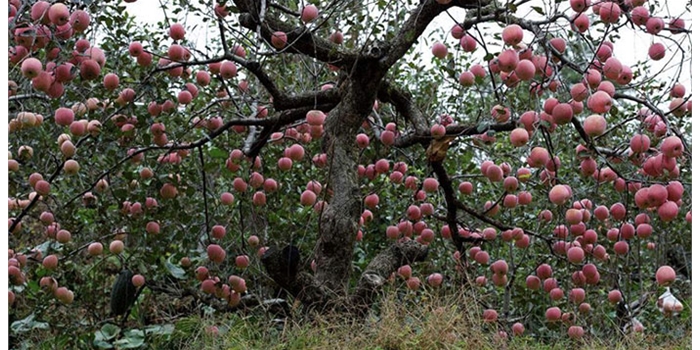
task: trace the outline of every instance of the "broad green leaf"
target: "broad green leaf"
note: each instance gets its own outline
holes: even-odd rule
[[[95,331],[95,336],[94,340],[96,343],[110,340],[114,338],[120,334],[121,328],[116,325],[110,323],[106,323],[99,331]]]
[[[172,276],[178,279],[183,279],[187,276],[186,275],[185,271],[180,267],[176,265],[171,263],[169,260],[165,260],[165,266]]]

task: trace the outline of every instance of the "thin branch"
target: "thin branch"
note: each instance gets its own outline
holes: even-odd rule
[[[33,98],[45,100],[49,100],[51,99],[47,96],[43,94],[34,93],[30,93],[28,94],[16,95],[8,97],[8,101],[19,101],[27,99],[31,99]]]
[[[205,228],[208,242],[211,243],[209,224],[208,202],[207,197],[207,182],[204,158],[202,148],[202,146],[197,147],[199,156],[201,171],[202,181],[203,187],[202,189],[204,205],[205,221]]]
[[[450,229],[452,240],[460,254],[460,257],[465,257],[465,249],[463,243],[459,234],[459,230],[457,226],[457,200],[451,182],[451,180],[441,161],[433,161],[431,165],[440,185],[443,190],[447,207],[447,215],[446,220]]]

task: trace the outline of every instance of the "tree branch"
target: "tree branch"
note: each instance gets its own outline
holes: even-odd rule
[[[394,243],[376,256],[368,265],[360,278],[356,289],[349,305],[354,308],[356,313],[362,315],[368,311],[369,307],[377,295],[379,290],[386,282],[390,275],[403,265],[425,260],[428,254],[428,247],[413,240],[406,240],[408,241]]]
[[[441,161],[435,161],[430,163],[437,177],[440,186],[443,190],[447,207],[447,215],[446,220],[450,229],[452,240],[460,254],[461,258],[465,256],[465,249],[463,243],[459,234],[459,230],[457,226],[457,200],[451,182],[451,180]]]
[[[242,0],[234,0],[235,4],[242,13],[238,18],[242,26],[256,32],[259,26],[261,39],[271,45],[272,32],[281,31],[287,33],[288,46],[282,50],[302,54],[339,67],[349,67],[357,59],[357,55],[346,50],[344,48],[319,37],[313,34],[305,27],[296,27],[290,24],[281,20],[279,15],[266,13],[264,19],[259,20],[259,16],[253,3],[258,1]]]
[[[412,97],[410,93],[392,85],[384,79],[377,94],[380,101],[390,103],[396,108],[397,112],[403,116],[407,121],[411,122],[416,132],[421,134],[429,132],[429,126],[426,118],[421,110],[416,107],[412,100]]]
[[[504,132],[511,131],[516,128],[517,124],[513,121],[501,124],[491,124],[485,127],[476,125],[472,126],[462,125],[451,125],[446,127],[446,133],[445,137],[471,136],[474,135],[482,134],[490,130],[496,132]],[[394,144],[395,147],[404,148],[409,147],[417,143],[422,143],[433,139],[428,130],[421,133],[416,132],[405,134],[397,138]]]
[[[435,17],[452,7],[477,8],[485,5],[491,2],[491,0],[453,0],[449,4],[445,5],[440,4],[433,0],[424,0],[415,8],[392,39],[385,42],[389,48],[385,55],[380,59],[379,63],[383,70],[387,70],[403,57],[423,33]]]

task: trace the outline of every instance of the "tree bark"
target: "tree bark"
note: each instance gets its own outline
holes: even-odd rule
[[[341,101],[328,115],[324,127],[325,132],[324,141],[329,164],[329,187],[333,194],[328,204],[321,214],[319,236],[315,247],[314,256],[317,268],[315,278],[322,285],[340,295],[346,295],[348,283],[350,279],[353,254],[353,245],[358,228],[358,222],[362,208],[362,197],[359,187],[357,171],[358,148],[356,147],[354,138],[364,119],[371,112],[381,77],[373,61],[361,60],[343,88],[347,89]]]
[[[428,247],[413,240],[410,240],[393,244],[375,257],[367,267],[361,276],[353,296],[351,305],[355,308],[356,313],[361,315],[365,313],[375,298],[380,289],[386,282],[390,275],[397,270],[400,266],[424,260],[427,256],[428,252]]]

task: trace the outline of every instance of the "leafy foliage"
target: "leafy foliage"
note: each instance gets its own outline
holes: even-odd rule
[[[413,264],[413,276],[404,285],[398,275],[379,276],[388,289],[412,301],[466,288],[475,301],[470,307],[479,319],[485,310],[495,310],[498,322],[481,325],[487,332],[513,334],[512,324],[522,323],[528,336],[553,343],[571,335],[571,327],[583,326],[587,337],[606,338],[632,332],[685,336],[690,330],[691,115],[693,94],[682,85],[690,55],[690,33],[673,18],[663,18],[666,29],[655,36],[634,20],[634,1],[598,3],[582,14],[592,27],[582,33],[572,28],[574,0],[474,5],[472,1],[373,2],[345,1],[303,3],[318,7],[320,16],[305,24],[299,19],[300,3],[276,0],[259,13],[246,8],[256,1],[211,2],[163,1],[157,25],[140,24],[131,14],[139,9],[119,1],[71,2],[65,8],[72,19],[61,23],[61,3],[10,0],[9,255],[11,336],[13,347],[27,347],[51,338],[61,348],[137,348],[161,341],[173,345],[200,328],[193,314],[258,314],[267,299],[286,296],[264,270],[259,258],[269,246],[300,248],[303,273],[316,273],[316,260],[335,254],[318,249],[326,211],[339,191],[333,153],[341,148],[354,157],[346,171],[360,181],[351,199],[364,202],[358,231],[334,232],[338,239],[352,235],[352,277],[339,290],[352,290],[375,258],[399,241],[414,240],[430,246],[429,260]],[[146,281],[123,322],[110,314],[110,291],[124,268]],[[662,67],[648,60],[634,62],[621,44],[635,34],[664,44],[666,52]],[[333,144],[340,138],[328,131],[359,116],[343,115],[342,105],[371,106],[357,135],[357,144]],[[669,287],[674,299],[657,299],[665,290],[654,275],[662,265],[671,265],[678,277]],[[369,99],[351,89],[367,71],[381,75],[381,84],[364,85]],[[686,18],[669,4],[655,1],[643,5],[654,17],[667,13]],[[511,52],[519,62],[532,62],[533,77],[504,66]],[[522,42],[512,46],[503,27],[515,25],[526,33]],[[611,104],[599,113],[591,96],[596,90],[605,92]],[[588,116],[601,113],[607,124],[601,133],[592,132]],[[290,40],[278,48],[268,33],[284,27]],[[617,6],[624,18],[606,24],[605,7]],[[584,289],[588,311],[568,295],[575,287]],[[383,68],[371,49],[384,58],[400,52],[398,62]],[[447,45],[445,58],[427,53],[436,41]],[[551,199],[556,184],[569,186],[562,202]],[[520,147],[513,142],[515,128],[525,128],[527,137]],[[374,305],[367,316],[387,319],[387,309]],[[579,245],[586,252],[582,261],[570,258],[568,252]],[[566,315],[554,322],[544,317],[555,306]],[[636,153],[634,135],[645,135],[648,144]],[[560,104],[576,111],[566,118],[553,110]],[[437,160],[426,150],[449,144]],[[584,85],[585,98],[571,96],[575,84]],[[466,52],[463,36],[475,39],[475,51]],[[440,273],[442,287],[428,287],[434,273]],[[396,332],[421,334],[406,322]],[[608,302],[610,291],[621,291],[622,301]],[[525,280],[537,274],[543,283],[528,287]],[[494,261],[504,261],[507,273],[495,272]],[[622,63],[618,75],[607,72],[616,60]],[[118,282],[136,291],[137,278]],[[389,339],[376,339],[383,346],[401,348]],[[550,265],[554,281],[538,271]],[[325,118],[320,125],[310,121],[314,112]],[[581,279],[589,264],[596,273]],[[650,200],[652,189],[666,196]],[[604,83],[592,82],[600,70]],[[262,24],[251,19],[266,14]]]

